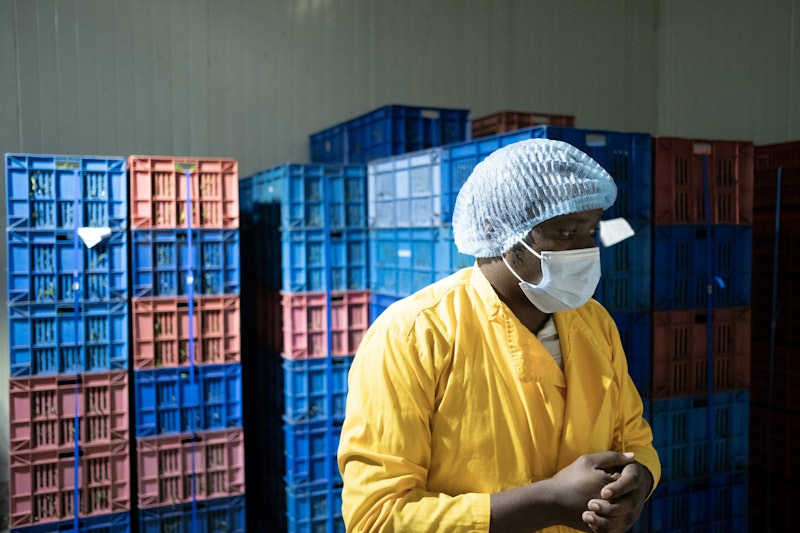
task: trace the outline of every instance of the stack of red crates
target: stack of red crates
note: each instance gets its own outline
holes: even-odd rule
[[[800,462],[796,457],[796,445],[800,445],[800,306],[796,299],[800,292],[800,248],[800,141],[755,147],[755,156],[753,279],[752,380],[751,475],[750,510],[752,523],[770,530],[790,530],[791,497],[800,481]]]
[[[244,437],[242,423],[241,356],[240,332],[238,162],[234,159],[146,156],[130,156],[127,163],[131,195],[132,350],[136,457],[134,466],[139,518],[142,529],[162,530],[168,527],[190,530],[207,529],[200,523],[209,520],[213,509],[225,508],[234,523],[244,528]]]
[[[650,421],[662,465],[662,478],[648,505],[650,512],[649,532],[668,532],[693,527],[710,530],[746,531],[747,497],[748,428],[751,350],[750,335],[753,313],[750,300],[751,260],[753,237],[753,143],[745,141],[708,140],[667,137],[653,137],[653,185],[652,376]],[[687,514],[684,509],[698,509]]]
[[[575,127],[575,117],[571,115],[547,114],[543,113],[508,111],[502,111],[472,120],[471,127],[471,133],[472,139],[502,133],[514,131],[535,126],[554,126]]]

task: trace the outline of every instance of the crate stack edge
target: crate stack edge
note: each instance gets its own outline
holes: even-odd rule
[[[129,425],[129,364],[127,256],[128,199],[124,157],[78,155],[5,154],[7,221],[9,361],[9,469],[11,478],[9,520],[10,531],[41,531],[77,527],[89,531],[113,526],[116,531],[129,531],[131,503],[131,433]],[[75,516],[76,480],[79,507]]]
[[[750,510],[752,523],[779,530],[788,530],[796,485],[800,482],[800,466],[793,455],[794,445],[800,441],[800,358],[800,307],[794,299],[800,292],[800,285],[797,280],[800,269],[800,257],[797,244],[800,240],[800,141],[755,146],[753,236],[752,327],[751,468]]]
[[[242,397],[238,161],[228,158],[131,155],[126,159],[131,195],[131,302],[132,372],[136,458],[137,518],[142,530],[202,527],[194,522],[212,523],[222,512],[235,531],[244,531],[245,509],[245,442]]]

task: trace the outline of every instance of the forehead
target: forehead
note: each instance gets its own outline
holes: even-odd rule
[[[592,210],[584,211],[557,216],[542,222],[533,229],[544,230],[552,228],[557,228],[567,226],[574,226],[587,225],[594,226],[598,225],[603,213],[603,209],[596,209]]]

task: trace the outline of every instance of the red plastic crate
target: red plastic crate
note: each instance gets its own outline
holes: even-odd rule
[[[256,306],[255,313],[256,319],[257,337],[260,345],[276,353],[280,353],[283,349],[283,341],[281,301],[281,295],[279,291],[260,288],[256,290]]]
[[[187,191],[185,169],[191,170],[192,228],[239,228],[238,161],[233,159],[143,156],[128,157],[128,169],[130,184],[131,227],[140,229],[149,228],[187,228]]]
[[[652,377],[653,381],[653,398],[666,398],[704,394],[708,392],[707,379],[707,328],[708,314],[704,309],[683,311],[665,311],[653,313],[652,341],[653,345]],[[751,312],[749,307],[715,308],[713,312],[713,375],[714,392],[748,389],[750,381],[750,328]]]
[[[74,448],[74,423],[77,391],[77,406],[79,422],[79,445],[98,444],[123,444],[129,441],[129,393],[127,372],[112,372],[108,373],[88,373],[76,375],[58,375],[27,378],[12,378],[9,382],[10,450],[12,454],[34,451],[71,452]]]
[[[354,354],[369,324],[369,293],[365,291],[342,291],[330,293],[330,309],[331,325],[328,324],[328,301],[326,293],[282,293],[283,321],[283,357],[287,359],[306,359],[333,356],[345,356]],[[330,334],[330,353],[328,347],[328,338]]]
[[[46,451],[10,453],[10,528],[19,528],[74,518],[73,498],[74,494],[74,454],[70,452]],[[88,517],[130,511],[130,444],[126,442],[121,444],[103,445],[89,445],[81,447],[79,463],[79,517]]]
[[[769,208],[774,209],[777,205],[777,185],[778,169],[781,168],[781,207],[800,207],[800,141],[759,146],[755,147],[754,193],[753,204],[755,208]]]
[[[476,138],[494,134],[513,131],[524,128],[542,125],[553,126],[557,126],[574,127],[575,121],[575,117],[571,115],[545,114],[541,113],[504,111],[472,120],[472,138]]]
[[[800,416],[800,345],[788,346],[776,344],[772,355],[769,342],[752,342],[752,367],[751,393],[753,402]]]
[[[709,194],[709,204],[712,224],[752,224],[753,184],[753,170],[754,148],[751,142],[738,141],[702,140],[668,137],[657,137],[653,139],[654,183],[654,223],[659,224],[702,224],[706,223],[705,194],[703,167],[703,158],[706,157]]]
[[[136,370],[167,367],[189,366],[189,316],[188,297],[173,298],[133,298],[133,359]],[[193,332],[195,356],[193,364],[223,364],[240,362],[240,297],[222,297],[202,296],[194,299],[193,320]]]
[[[193,498],[192,483],[192,471],[195,473],[194,500],[204,500],[241,495],[245,493],[244,478],[244,439],[242,429],[200,432],[192,435],[187,434],[137,439],[138,489],[138,505],[140,509],[191,502]]]
[[[749,528],[745,531],[756,532],[788,532],[797,527],[794,517],[794,511],[797,505],[798,479],[793,479],[756,467],[750,467],[748,471],[748,516]]]

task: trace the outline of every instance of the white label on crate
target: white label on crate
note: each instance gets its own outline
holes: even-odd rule
[[[426,119],[430,119],[437,120],[440,118],[440,114],[438,110],[428,109],[426,109],[421,111],[421,117]]]
[[[107,227],[80,227],[78,230],[78,234],[88,248],[92,248],[103,240],[111,235],[111,229]]]
[[[403,258],[411,258],[411,250],[409,249],[399,249],[397,253],[398,257]]]
[[[599,224],[599,236],[602,244],[607,247],[618,243],[634,235],[634,231],[626,219],[620,217],[609,220],[601,220]]]

